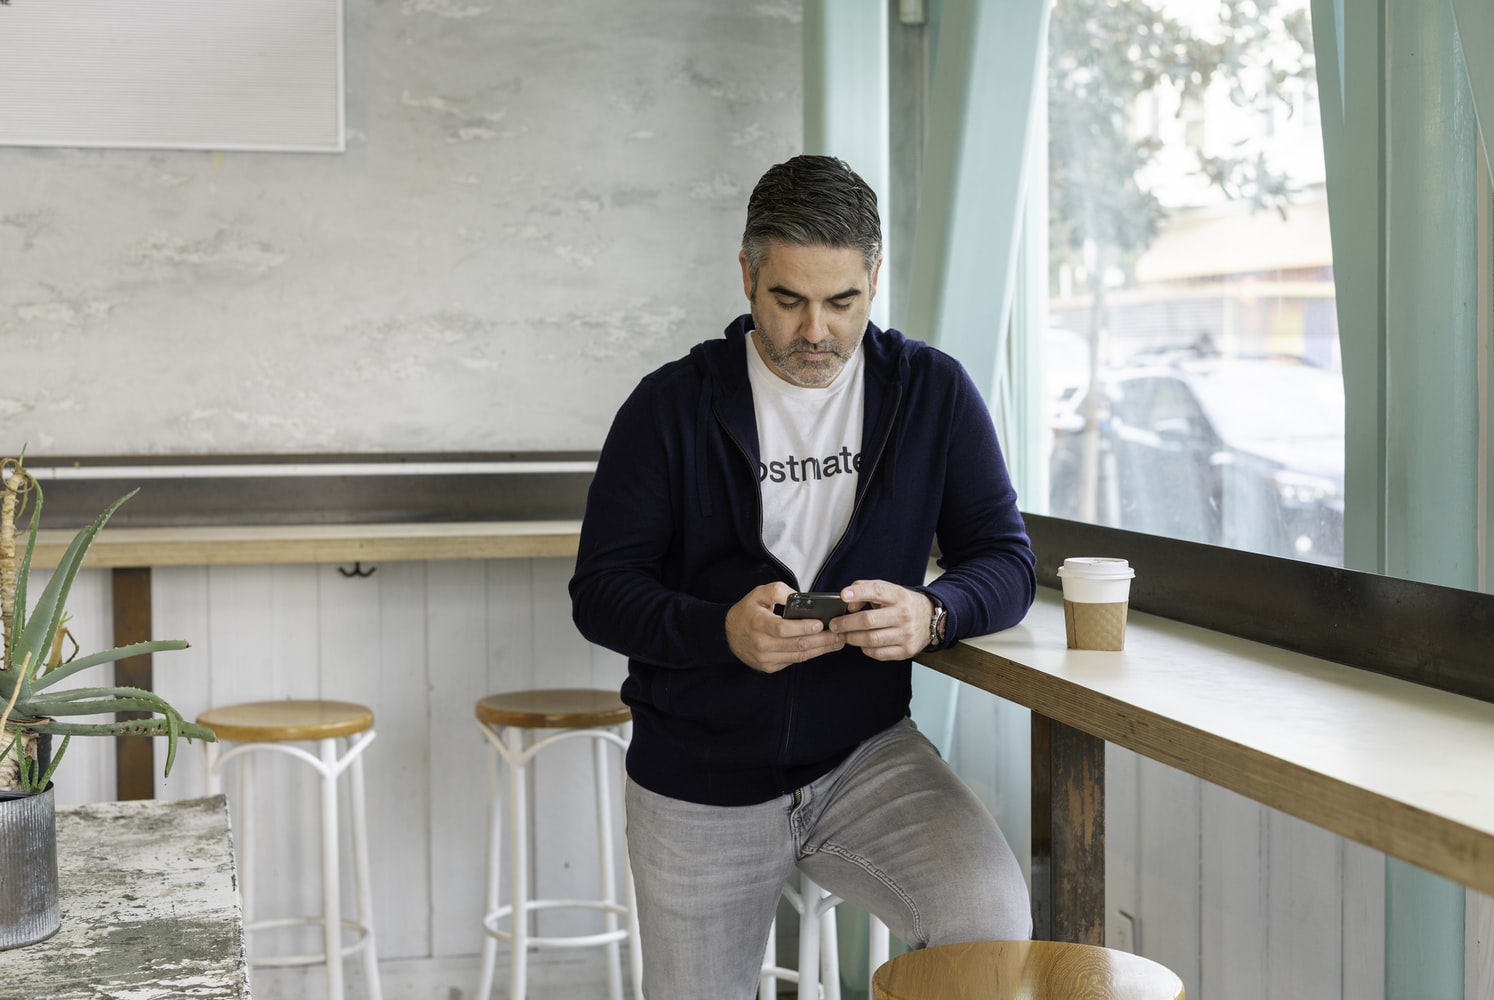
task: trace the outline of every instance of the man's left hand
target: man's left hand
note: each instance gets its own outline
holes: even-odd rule
[[[925,594],[885,581],[856,581],[841,590],[841,597],[854,612],[831,621],[832,630],[843,635],[847,644],[860,647],[865,655],[878,660],[910,659],[929,645],[929,626],[933,613],[932,603]]]

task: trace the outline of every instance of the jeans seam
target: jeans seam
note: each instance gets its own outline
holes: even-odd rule
[[[821,853],[829,853],[856,866],[882,884],[901,900],[913,917],[915,939],[922,940],[924,936],[920,912],[913,898],[909,895],[884,871],[863,856],[832,843],[827,842],[806,854]]]

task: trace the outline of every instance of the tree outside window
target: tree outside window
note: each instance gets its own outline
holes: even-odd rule
[[[1044,365],[1051,434],[1050,513],[1098,523],[1332,564],[1342,564],[1343,399],[1312,45],[1306,0],[1057,0],[1052,16],[1049,59],[1050,301]]]

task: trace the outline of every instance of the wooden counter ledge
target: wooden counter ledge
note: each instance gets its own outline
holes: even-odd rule
[[[928,666],[1029,708],[1041,716],[1132,750],[1485,893],[1494,893],[1494,704],[1133,611],[1121,653],[1066,650],[1061,596],[1054,589],[1040,588],[1040,597],[1022,625],[920,659]]]
[[[98,568],[247,564],[362,562],[463,559],[573,557],[577,550],[579,521],[507,521],[495,522],[159,527],[146,528],[108,527],[96,538],[84,566]],[[33,563],[41,568],[55,566],[75,532],[41,530]]]

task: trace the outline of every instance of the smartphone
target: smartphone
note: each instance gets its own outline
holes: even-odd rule
[[[831,619],[848,613],[847,605],[836,592],[802,592],[790,594],[784,606],[783,617],[787,619],[819,619],[828,628]]]

